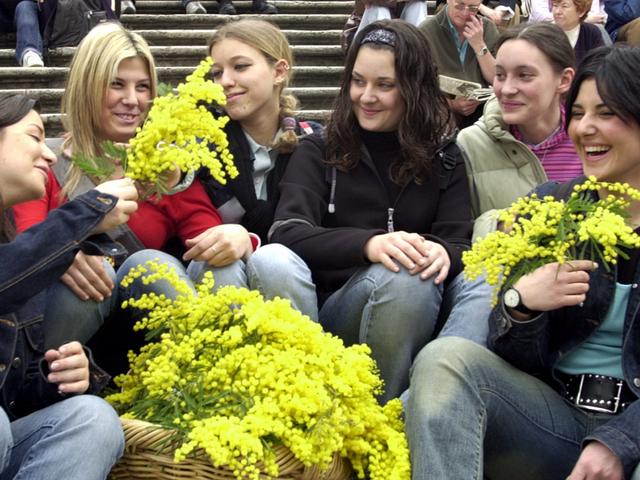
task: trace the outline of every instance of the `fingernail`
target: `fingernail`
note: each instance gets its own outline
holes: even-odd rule
[[[411,263],[409,267],[410,270],[414,269],[416,266],[415,264]]]
[[[53,362],[50,367],[52,370],[56,370],[58,368],[59,364],[57,362]]]

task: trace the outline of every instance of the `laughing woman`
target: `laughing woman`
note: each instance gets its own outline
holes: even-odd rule
[[[46,145],[44,129],[34,101],[22,96],[0,96],[0,201],[2,221],[0,228],[0,437],[0,478],[104,480],[123,450],[124,440],[120,422],[114,410],[103,399],[83,393],[97,393],[109,378],[91,362],[79,342],[60,344],[46,351],[43,346],[44,315],[47,298],[46,291],[73,261],[76,253],[87,246],[86,241],[91,235],[111,229],[126,221],[136,208],[137,191],[130,180],[119,180],[108,182],[88,191],[51,214],[41,223],[16,237],[9,225],[9,209],[18,203],[39,198],[45,193],[47,173],[57,158]]]
[[[638,312],[640,273],[640,249],[630,249],[611,272],[587,260],[546,265],[519,279],[512,288],[502,293],[491,317],[490,351],[462,339],[440,339],[426,346],[416,359],[412,374],[406,421],[413,467],[413,479],[450,478],[532,479],[605,480],[640,479],[640,316]],[[640,48],[602,48],[588,54],[579,68],[568,98],[568,132],[582,160],[585,173],[606,182],[624,182],[640,190]],[[545,192],[566,199],[574,185],[585,181],[583,176],[566,184],[545,186]],[[640,204],[636,202],[629,211],[631,224],[640,229]]]
[[[451,131],[446,100],[439,90],[427,39],[416,27],[400,21],[380,21],[367,26],[356,37],[348,53],[340,90],[326,133],[305,138],[294,153],[283,179],[271,239],[290,248],[306,262],[311,270],[322,302],[319,318],[324,328],[343,338],[347,344],[368,343],[386,384],[382,402],[398,396],[407,386],[409,368],[416,352],[434,336],[444,285],[461,271],[461,251],[469,245],[471,223],[464,165],[460,155],[441,155],[441,141]]]

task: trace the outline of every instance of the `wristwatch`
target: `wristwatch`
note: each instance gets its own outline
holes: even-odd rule
[[[482,57],[488,53],[489,53],[489,48],[488,50],[487,46],[483,46],[478,53],[477,51],[476,53],[477,57]]]
[[[514,288],[508,288],[504,293],[503,297],[503,301],[505,306],[512,309],[524,314],[530,314],[535,313],[525,306],[522,302],[521,296],[519,291]]]

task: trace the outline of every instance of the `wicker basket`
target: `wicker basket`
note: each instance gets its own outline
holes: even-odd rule
[[[223,468],[217,468],[204,458],[190,458],[181,463],[174,463],[172,453],[176,446],[170,440],[170,432],[156,425],[143,421],[122,419],[123,428],[125,433],[126,446],[124,454],[119,463],[114,466],[109,477],[110,480],[147,480],[151,479],[164,480],[191,479],[216,480],[236,480],[232,472]],[[324,473],[315,468],[307,468],[285,447],[279,446],[274,449],[281,475],[276,479],[299,480],[346,480],[352,478],[352,471],[347,461],[336,455],[332,463]]]

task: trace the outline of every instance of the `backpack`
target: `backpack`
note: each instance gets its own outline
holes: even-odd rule
[[[111,8],[109,0],[55,0],[46,2],[48,9],[44,22],[43,35],[43,43],[45,50],[68,46],[77,46],[87,33],[96,25],[109,19],[117,19]]]

